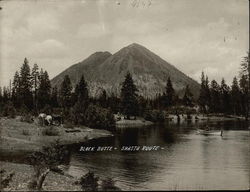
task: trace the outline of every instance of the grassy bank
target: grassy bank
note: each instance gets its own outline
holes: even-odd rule
[[[141,118],[137,118],[136,120],[131,120],[123,119],[116,122],[116,126],[119,127],[137,127],[150,125],[154,124],[150,121],[147,121]]]
[[[14,119],[0,118],[0,131],[1,136],[0,141],[1,142],[0,149],[1,152],[18,152],[23,151],[30,152],[40,150],[44,146],[49,145],[59,139],[59,144],[65,145],[84,142],[88,140],[93,139],[104,137],[113,136],[110,132],[105,130],[91,129],[87,127],[82,127],[66,128],[61,126],[59,127],[53,126],[47,127],[49,126],[39,126],[37,121],[31,123],[21,122],[18,117]],[[78,132],[70,132],[74,130]]]

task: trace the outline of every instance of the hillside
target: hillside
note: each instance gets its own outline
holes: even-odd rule
[[[135,43],[123,48],[114,54],[113,55],[108,52],[96,52],[83,61],[73,65],[52,79],[52,86],[57,86],[59,87],[65,75],[69,75],[72,81],[73,87],[79,79],[83,73],[89,85],[90,92],[92,96],[98,96],[104,88],[109,93],[113,92],[119,95],[121,84],[124,80],[125,74],[129,71],[132,75],[141,95],[152,98],[158,93],[162,93],[166,85],[167,78],[170,77],[177,92],[182,95],[184,87],[188,84],[196,97],[197,97],[199,90],[199,84],[180,71],[175,67],[158,56],[143,46]]]

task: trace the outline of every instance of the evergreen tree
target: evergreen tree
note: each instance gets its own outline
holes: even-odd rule
[[[82,75],[80,80],[78,84],[76,85],[75,89],[75,93],[77,97],[77,100],[84,101],[84,102],[88,102],[89,96],[88,89],[87,85],[88,86],[86,81],[85,80],[84,76]]]
[[[56,86],[52,89],[51,100],[51,106],[55,108],[59,106],[58,101],[58,91]]]
[[[14,105],[14,107],[19,108],[21,103],[20,98],[20,77],[18,71],[15,72],[17,73],[15,73],[12,85],[12,101]]]
[[[2,100],[5,105],[10,99],[10,94],[8,89],[5,85],[3,88],[3,93]]]
[[[2,104],[3,100],[2,87],[0,87],[0,104]]]
[[[22,103],[24,105],[30,109],[33,107],[33,103],[32,88],[31,78],[30,69],[27,58],[26,57],[20,71],[20,100]]]
[[[207,108],[208,106],[209,111],[210,110],[211,104],[211,98],[209,84],[208,76],[206,76],[205,85],[205,91],[206,103],[205,101]]]
[[[38,72],[39,68],[38,65],[35,63],[33,66],[31,74],[31,81],[33,90],[34,104],[34,105],[37,110],[37,92],[39,85],[39,70]]]
[[[138,112],[139,116],[143,116],[146,110],[147,106],[147,101],[143,96],[139,96],[138,101],[138,105],[139,107]]]
[[[167,81],[167,83],[165,93],[163,96],[164,99],[167,107],[171,106],[175,104],[175,96],[176,98],[175,93],[175,91],[174,91],[172,83],[170,77],[169,77]]]
[[[240,111],[240,109],[241,101],[240,103],[241,94],[237,78],[235,77],[234,76],[231,88],[231,95],[232,107],[233,113],[239,115]]]
[[[240,79],[240,83],[241,99],[241,107],[242,111],[241,114],[245,116],[246,120],[248,120],[249,114],[249,92],[248,83],[248,79],[247,75],[242,75]]]
[[[106,108],[107,108],[107,95],[106,90],[103,90],[99,98],[99,103],[101,107]]]
[[[243,112],[246,119],[247,120],[248,120],[250,111],[250,62],[249,64],[250,58],[250,54],[248,50],[247,56],[244,57],[242,62],[241,63],[241,74],[240,85],[242,94],[242,98]]]
[[[221,107],[220,100],[220,87],[218,83],[214,80],[212,80],[211,83],[210,91],[211,99],[210,111],[216,113],[220,112],[220,105]]]
[[[136,116],[138,111],[137,93],[138,90],[137,89],[132,78],[131,74],[128,72],[125,78],[125,80],[122,84],[121,93],[121,105],[122,113],[127,116],[125,117],[128,119],[130,119],[130,116]]]
[[[42,70],[41,73],[39,75],[39,86],[37,92],[37,105],[38,109],[43,109],[45,106],[50,104],[50,100],[51,86],[49,78],[47,71],[43,72]]]
[[[70,79],[68,75],[65,75],[64,78],[63,83],[62,81],[59,93],[59,98],[61,107],[63,107],[64,112],[68,111],[69,107],[70,109],[71,103],[71,95],[72,87]]]
[[[111,110],[114,114],[118,113],[120,110],[121,112],[120,107],[120,99],[112,92],[110,97],[108,97],[107,102],[109,104],[107,104]]]
[[[201,77],[201,85],[199,99],[198,99],[200,107],[201,107],[201,110],[203,113],[206,112],[206,106],[207,102],[206,98],[207,100],[206,95],[207,94],[206,91],[207,87],[206,86],[206,82],[204,72],[202,72]]]
[[[74,102],[75,99],[75,101],[74,105],[71,110],[71,121],[72,119],[75,124],[84,124],[86,123],[85,118],[85,112],[88,106],[89,102],[89,97],[88,92],[87,83],[85,80],[83,74],[79,82],[76,84],[75,91],[72,95],[72,99],[73,97],[75,98],[71,100]]]
[[[193,95],[189,88],[189,85],[187,85],[185,91],[183,98],[183,101],[184,105],[189,106],[193,106]]]
[[[226,83],[224,79],[224,77],[221,82],[220,90],[221,100],[221,110],[222,112],[227,114],[230,113],[231,107],[230,91],[230,88]]]

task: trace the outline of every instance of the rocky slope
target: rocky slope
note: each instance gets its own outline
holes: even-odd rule
[[[139,90],[139,94],[150,98],[154,97],[158,93],[162,93],[166,85],[167,78],[170,77],[177,92],[178,92],[181,96],[186,85],[190,86],[192,92],[197,96],[199,91],[199,84],[180,71],[175,67],[158,56],[143,46],[135,43],[123,48],[114,54],[113,55],[108,52],[96,52],[81,62],[73,65],[52,79],[52,86],[56,86],[60,87],[61,82],[66,74],[70,76],[73,86],[78,82],[83,73],[89,85],[90,92],[92,96],[98,96],[104,88],[109,94],[112,92],[119,95],[121,84],[124,80],[125,74],[129,71],[132,75],[135,82]]]

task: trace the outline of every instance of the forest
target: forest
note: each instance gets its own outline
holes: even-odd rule
[[[195,99],[187,84],[183,97],[178,96],[174,89],[170,78],[167,79],[165,90],[162,94],[159,94],[153,99],[144,98],[138,94],[138,90],[133,80],[132,76],[128,71],[121,88],[120,95],[108,94],[104,89],[99,97],[89,97],[88,84],[83,75],[75,87],[72,87],[70,78],[66,75],[60,87],[52,87],[50,81],[49,75],[47,71],[41,68],[35,63],[31,69],[28,59],[25,58],[20,70],[15,72],[13,79],[10,81],[10,85],[0,88],[0,112],[1,116],[15,117],[17,115],[32,116],[36,116],[40,113],[53,114],[61,115],[65,121],[77,125],[85,125],[94,128],[98,128],[109,129],[115,127],[115,123],[114,114],[120,114],[124,115],[125,119],[135,119],[139,116],[151,121],[164,121],[166,114],[173,114],[177,115],[182,114],[216,114],[242,116],[247,120],[249,117],[249,78],[249,51],[238,67],[240,71],[233,79],[231,85],[228,85],[223,77],[220,83],[214,80],[209,81],[209,77],[202,72],[201,77],[199,98]]]

